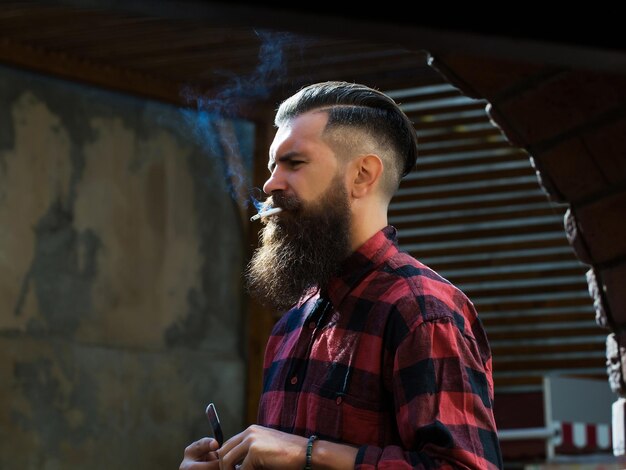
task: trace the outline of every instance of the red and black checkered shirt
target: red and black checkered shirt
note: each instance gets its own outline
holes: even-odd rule
[[[264,386],[259,409],[258,424],[304,436],[317,434],[319,438],[359,447],[355,469],[463,468],[480,469],[503,468],[493,411],[493,391],[491,354],[486,335],[472,303],[458,288],[409,255],[398,250],[395,227],[387,226],[370,239],[342,265],[341,273],[330,282],[327,290],[308,294],[276,323],[267,345],[264,367]]]

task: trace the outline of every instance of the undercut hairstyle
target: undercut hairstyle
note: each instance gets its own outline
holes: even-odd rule
[[[381,187],[390,199],[399,187],[401,179],[413,170],[417,159],[417,135],[412,122],[392,98],[381,92],[365,85],[340,81],[327,81],[306,86],[280,104],[275,117],[275,126],[280,127],[290,120],[309,111],[318,110],[327,112],[329,117],[324,133],[333,132],[333,137],[341,143],[352,145],[356,151],[361,151],[363,143],[372,147],[365,150],[377,153],[383,161],[384,169]],[[341,132],[344,128],[348,130],[353,129],[361,132],[352,137],[345,132]]]

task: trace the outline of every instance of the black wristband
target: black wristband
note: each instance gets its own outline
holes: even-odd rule
[[[309,437],[306,449],[306,457],[304,470],[312,470],[311,462],[312,460],[312,451],[313,443],[317,438],[317,436],[313,434]]]

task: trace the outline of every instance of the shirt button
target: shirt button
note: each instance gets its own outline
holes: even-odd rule
[[[291,378],[290,383],[293,385],[295,385],[299,379],[295,376]]]
[[[316,325],[315,322],[311,321],[308,325],[309,329],[312,329],[310,330],[314,329]]]
[[[339,405],[342,403],[342,397],[337,397],[336,400],[336,404]]]

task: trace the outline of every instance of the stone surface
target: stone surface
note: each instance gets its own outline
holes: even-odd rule
[[[242,287],[243,245],[246,238],[238,207],[230,194],[219,148],[204,145],[195,138],[211,127],[192,129],[193,115],[175,108],[0,66],[0,303],[0,401],[0,468],[44,469],[178,468],[185,445],[210,432],[203,409],[210,400],[218,405],[227,435],[240,431],[245,422],[245,352]],[[252,137],[247,123],[234,123],[243,142],[237,148],[247,148]]]
[[[606,361],[608,381],[612,391],[614,393],[621,397],[626,397],[626,386],[624,373],[625,369],[623,364],[626,350],[623,338],[612,333],[607,336],[606,343]]]
[[[602,280],[602,288],[603,296],[610,312],[612,324],[621,333],[626,332],[626,299],[623,294],[626,283],[626,261],[622,261],[600,269],[600,276]],[[626,347],[626,335],[623,342]]]
[[[608,307],[605,302],[603,285],[596,274],[593,268],[586,272],[586,277],[588,285],[589,294],[593,301],[596,323],[603,328],[611,328],[612,324],[612,320],[607,313]]]

